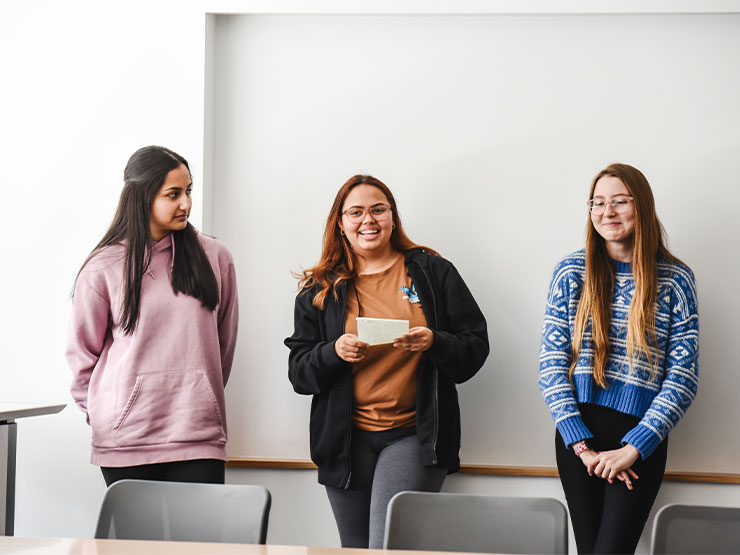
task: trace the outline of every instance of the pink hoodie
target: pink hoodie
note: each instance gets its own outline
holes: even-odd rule
[[[238,326],[237,286],[233,260],[223,243],[200,234],[200,240],[213,269],[218,285],[220,302],[215,311],[208,310],[195,298],[173,292],[170,282],[174,247],[173,238],[169,235],[153,245],[152,259],[142,282],[140,314],[135,333],[125,335],[119,325],[123,291],[122,284],[125,247],[121,245],[108,246],[88,263],[77,279],[66,352],[67,361],[74,375],[70,392],[92,427],[92,464],[115,467],[206,458],[226,460],[226,418],[224,390],[231,369]]]

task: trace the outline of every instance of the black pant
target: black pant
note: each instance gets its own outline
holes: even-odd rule
[[[667,439],[662,442],[646,460],[638,459],[632,468],[640,478],[633,481],[634,490],[628,490],[624,483],[616,479],[613,484],[597,476],[589,476],[583,463],[565,443],[557,431],[555,441],[557,465],[569,510],[579,554],[600,553],[634,553],[663,479],[667,455]],[[621,438],[638,423],[640,419],[605,407],[584,404],[578,406],[584,421],[594,435],[594,439],[588,441],[590,447],[598,451],[621,448]]]
[[[129,479],[167,481],[180,482],[225,483],[225,465],[224,461],[212,459],[191,460],[123,467],[100,467],[107,486],[109,486],[118,480]]]

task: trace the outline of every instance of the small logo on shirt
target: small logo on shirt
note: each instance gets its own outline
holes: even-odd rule
[[[403,299],[408,299],[410,303],[420,303],[420,300],[417,294],[414,283],[410,289],[405,286],[400,286],[400,290],[404,295]]]

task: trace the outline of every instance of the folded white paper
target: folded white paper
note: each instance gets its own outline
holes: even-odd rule
[[[409,329],[409,320],[400,320],[376,318],[356,317],[357,324],[358,338],[362,341],[372,345],[376,345],[392,343],[395,339],[408,333]]]

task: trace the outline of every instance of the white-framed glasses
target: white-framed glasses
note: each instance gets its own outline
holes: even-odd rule
[[[633,197],[626,195],[618,195],[607,201],[607,200],[601,197],[597,197],[590,199],[587,203],[588,208],[591,213],[595,215],[602,215],[605,211],[607,205],[611,206],[612,210],[617,213],[623,213],[629,210],[630,205],[633,201]]]
[[[383,221],[387,219],[391,213],[391,207],[385,204],[376,204],[367,209],[360,207],[351,207],[343,211],[342,215],[346,216],[351,223],[360,223],[364,220],[367,213],[369,213],[374,220],[379,221]]]

